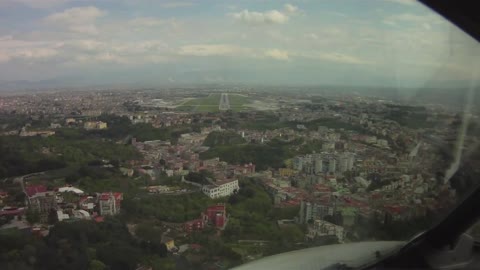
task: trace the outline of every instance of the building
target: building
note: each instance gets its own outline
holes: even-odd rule
[[[341,154],[338,157],[338,171],[342,173],[348,171],[352,170],[354,166],[355,159],[353,154],[351,153],[346,152]]]
[[[163,235],[161,239],[161,243],[165,244],[166,247],[169,252],[171,252],[176,249],[175,242],[174,244],[174,239],[170,237]]]
[[[46,187],[42,185],[33,185],[25,187],[26,199],[26,203],[30,209],[39,213],[41,222],[48,222],[48,216],[51,210],[57,210],[57,199],[54,191],[48,191]]]
[[[26,137],[39,136],[46,137],[50,136],[55,135],[55,131],[47,130],[41,130],[31,131],[27,131],[25,127],[22,127],[22,128],[19,134],[20,137]]]
[[[211,185],[207,185],[202,187],[202,192],[206,195],[213,199],[214,198],[218,198],[228,196],[239,190],[239,187],[238,180],[234,179],[236,180],[230,180],[220,181],[216,183]]]
[[[88,130],[99,129],[106,129],[107,127],[107,123],[100,121],[89,121],[84,123],[84,128]]]
[[[78,202],[78,207],[83,210],[90,211],[88,212],[93,212],[93,211],[95,207],[95,200],[93,197],[89,196],[84,196],[86,197],[82,197]]]
[[[301,224],[305,224],[313,220],[322,219],[326,216],[329,215],[333,216],[334,212],[334,207],[329,203],[331,202],[315,202],[301,201],[300,205],[299,222]]]
[[[116,192],[114,193],[110,192],[108,193],[104,193],[100,194],[98,198],[99,204],[100,215],[104,216],[107,215],[115,215],[119,213],[120,212],[121,200],[123,200],[123,194],[121,193]]]
[[[326,221],[324,220],[315,220],[312,226],[308,229],[307,238],[310,239],[314,239],[317,237],[332,236],[336,236],[339,242],[343,243],[345,239],[346,233],[343,227]]]
[[[28,198],[29,204],[29,209],[30,209],[39,213],[40,215],[40,221],[43,222],[47,222],[50,211],[58,209],[57,208],[57,200],[55,194],[56,193],[52,191],[48,191],[46,192],[36,193],[36,194]]]
[[[286,168],[279,168],[279,175],[283,177],[288,177],[292,176],[296,174],[296,171],[292,169]]]
[[[223,229],[227,222],[226,207],[224,204],[220,204],[212,206],[211,206],[207,208],[207,209],[203,215],[203,219],[205,223],[214,226],[214,227],[219,229]]]
[[[218,205],[209,206],[205,211],[201,213],[200,218],[183,223],[184,230],[188,233],[195,231],[200,231],[204,229],[208,225],[220,230],[224,229],[228,221],[227,217],[226,208],[225,204],[216,204]]]
[[[204,226],[205,226],[204,219],[200,218],[202,219],[197,219],[185,222],[183,226],[185,231],[188,233],[190,233],[194,231],[199,231],[203,230]]]
[[[328,163],[328,172],[330,173],[334,173],[336,170],[336,160],[334,159],[330,159]]]

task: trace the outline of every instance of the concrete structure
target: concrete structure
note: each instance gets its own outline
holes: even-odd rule
[[[334,213],[334,207],[330,205],[330,203],[315,202],[301,201],[300,205],[299,222],[299,223],[304,224],[305,224],[312,220],[321,219],[328,215],[333,215]]]
[[[345,239],[346,233],[343,227],[326,221],[324,220],[315,220],[312,227],[310,227],[307,234],[307,238],[312,239],[317,238],[315,237],[330,236],[336,236],[339,242],[343,243]]]
[[[62,188],[58,188],[58,192],[62,193],[65,192],[72,192],[76,194],[77,195],[81,195],[85,193],[81,190],[77,188],[73,187],[60,187]]]
[[[198,231],[203,230],[203,229],[205,225],[204,221],[201,217],[200,219],[197,219],[185,222],[183,226],[185,231],[188,233],[195,231]]]
[[[106,129],[107,127],[107,123],[100,121],[89,121],[84,123],[84,128],[88,130],[99,129]]]
[[[218,198],[228,196],[239,190],[239,187],[238,180],[234,179],[236,180],[229,180],[221,181],[211,185],[207,185],[202,187],[202,192],[206,195],[213,199],[214,198]]]
[[[352,170],[354,166],[355,159],[353,154],[351,153],[346,152],[341,154],[340,154],[337,159],[338,161],[338,171],[342,173],[348,171]]]
[[[100,215],[104,216],[107,215],[115,215],[119,213],[120,211],[120,207],[121,201],[123,198],[123,194],[121,193],[116,192],[114,193],[110,192],[108,193],[103,193],[99,195],[99,205]]]
[[[334,159],[330,159],[328,162],[328,172],[331,173],[335,173],[336,169],[336,160]]]
[[[40,214],[40,222],[47,222],[49,213],[52,209],[55,210],[57,209],[57,202],[55,192],[51,191],[48,191],[46,187],[42,185],[33,185],[25,187],[26,199],[26,203],[31,210],[36,211]]]
[[[203,219],[205,223],[214,226],[214,227],[219,229],[223,229],[227,222],[226,207],[224,204],[219,204],[212,206],[208,207],[206,211],[203,215]]]

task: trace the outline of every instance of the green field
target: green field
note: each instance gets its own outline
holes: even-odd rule
[[[219,105],[221,94],[210,94],[209,96],[201,98],[192,99],[177,107],[177,110],[185,111],[204,112],[219,112]],[[240,111],[244,109],[244,105],[250,103],[250,99],[246,96],[235,94],[228,94],[230,105],[232,111]]]

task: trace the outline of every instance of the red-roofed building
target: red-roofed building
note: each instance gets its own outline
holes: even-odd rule
[[[184,223],[184,230],[189,233],[195,231],[199,231],[203,230],[205,224],[203,219],[197,219],[189,221],[188,221]]]
[[[53,210],[57,210],[57,199],[54,191],[48,191],[45,185],[30,185],[25,187],[25,192],[27,196],[26,203],[31,210],[36,211],[40,214],[40,222],[47,222],[48,214]]]
[[[102,216],[98,216],[94,218],[94,221],[98,223],[103,222],[104,221],[104,217]]]
[[[119,213],[120,211],[121,204],[121,200],[123,200],[123,194],[118,192],[107,192],[105,193],[101,193],[98,197],[100,213],[100,215],[104,216],[107,215],[115,215]]]
[[[28,197],[31,197],[38,193],[42,193],[47,192],[47,187],[43,185],[30,185],[25,187],[25,192]]]
[[[204,215],[204,219],[207,223],[212,225],[216,227],[217,228],[222,228],[225,226],[226,222],[226,209],[225,205],[221,204],[217,205],[216,205],[208,207]]]
[[[25,212],[25,208],[10,207],[6,207],[1,210],[0,211],[0,216],[11,216],[9,217],[22,216]]]
[[[184,223],[184,230],[189,233],[193,231],[198,231],[203,230],[206,225],[214,226],[217,229],[223,229],[227,222],[226,206],[223,204],[217,204],[219,205],[214,205],[207,208],[205,212],[201,213],[201,218],[189,221]]]

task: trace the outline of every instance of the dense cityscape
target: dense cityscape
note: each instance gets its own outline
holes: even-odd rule
[[[0,270],[200,270],[313,269],[336,270],[371,269],[479,269],[480,222],[476,207],[480,202],[480,121],[478,21],[469,5],[452,1],[400,0],[292,1],[260,0],[224,1],[210,0],[0,0]]]
[[[373,240],[406,240],[431,226],[436,219],[447,213],[470,187],[470,183],[449,181],[461,157],[459,150],[476,143],[476,115],[463,114],[451,107],[431,103],[406,104],[402,100],[351,91],[327,91],[323,88],[217,86],[127,90],[39,91],[22,94],[5,94],[0,97],[0,244],[2,269],[225,269],[274,254],[315,246]]]

